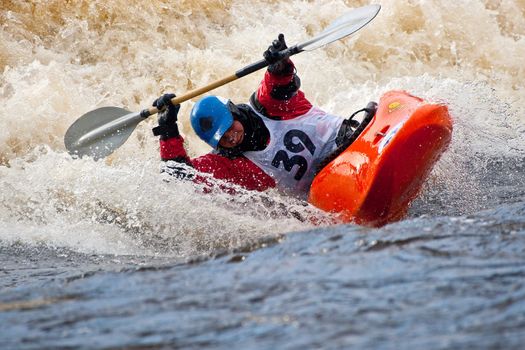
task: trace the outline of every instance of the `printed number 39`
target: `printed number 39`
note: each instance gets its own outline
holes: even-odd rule
[[[305,174],[308,168],[308,162],[303,156],[295,155],[290,158],[285,150],[279,150],[272,161],[272,166],[278,169],[282,162],[285,170],[290,172],[295,165],[300,166],[294,177],[295,180],[299,181]],[[283,141],[287,150],[293,153],[299,153],[306,149],[313,155],[315,151],[316,147],[310,139],[307,134],[299,130],[290,130],[285,135]],[[294,138],[296,138],[300,141],[298,143],[294,143]]]

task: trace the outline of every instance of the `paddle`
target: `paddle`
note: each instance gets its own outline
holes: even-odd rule
[[[137,112],[131,112],[125,109],[117,107],[102,107],[86,113],[73,123],[66,132],[64,139],[65,146],[68,152],[79,157],[86,156],[92,157],[96,160],[107,156],[113,152],[125,142],[139,123],[154,114],[158,113],[158,109],[154,107]],[[288,57],[304,51],[311,51],[356,32],[370,22],[378,13],[381,5],[370,5],[355,9],[331,23],[325,30],[313,38],[302,43],[293,46],[281,52],[282,57]],[[268,61],[260,60],[241,69],[229,76],[201,88],[196,89],[171,100],[173,104],[178,104],[209,91],[238,79],[268,66]]]

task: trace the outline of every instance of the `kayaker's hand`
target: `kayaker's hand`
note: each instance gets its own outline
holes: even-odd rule
[[[278,39],[274,40],[272,43],[268,48],[263,54],[263,55],[265,59],[269,64],[273,64],[281,60],[284,57],[280,57],[279,53],[284,50],[288,48],[285,41],[284,37],[283,33],[279,34]]]
[[[158,118],[158,127],[153,128],[153,134],[156,136],[160,136],[160,138],[165,140],[170,138],[179,136],[179,133],[177,123],[178,113],[180,109],[180,104],[174,105],[172,104],[171,99],[177,96],[171,93],[169,94],[165,94],[161,96],[153,102],[153,106],[159,109]]]
[[[170,93],[169,94],[165,94],[161,96],[153,102],[153,106],[159,109],[158,117],[158,121],[159,125],[176,125],[179,109],[180,111],[180,104],[173,105],[171,101],[177,95]]]
[[[281,51],[285,50],[288,48],[284,38],[284,34],[280,33],[278,39],[274,40],[268,48],[263,54],[266,61],[270,64],[268,69],[271,73],[281,75],[291,74],[293,71],[293,66],[288,56],[287,55],[283,56],[281,55]]]

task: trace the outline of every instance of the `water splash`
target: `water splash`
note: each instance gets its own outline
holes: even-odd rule
[[[0,113],[0,203],[0,241],[65,246],[75,250],[115,254],[162,254],[184,256],[246,245],[310,226],[288,213],[279,213],[281,207],[305,217],[321,215],[315,210],[273,193],[269,194],[278,204],[269,207],[265,200],[243,195],[233,205],[229,196],[198,196],[193,185],[163,182],[158,172],[158,143],[151,135],[154,118],[140,125],[128,142],[106,161],[73,160],[65,153],[62,138],[67,127],[82,114],[99,106],[113,105],[135,110],[148,106],[160,93],[171,91],[179,93],[207,84],[259,59],[264,48],[281,31],[292,44],[317,33],[348,8],[366,4],[362,1],[279,1],[255,3],[247,1],[184,1],[168,6],[163,0],[132,4],[122,1],[34,1],[27,3],[11,0],[0,4],[0,101],[3,107]],[[381,14],[356,36],[312,52],[298,55],[295,59],[307,96],[323,108],[345,116],[391,89],[405,89],[428,100],[447,103],[456,122],[453,143],[434,171],[421,200],[413,213],[466,213],[489,207],[494,189],[487,174],[499,156],[520,164],[525,154],[523,81],[525,74],[520,58],[525,56],[525,4],[521,0],[489,1],[470,0],[457,5],[440,1],[387,1],[383,1]],[[245,102],[260,81],[262,72],[215,90],[216,94],[232,97],[235,102]],[[208,147],[193,134],[187,118],[193,102],[182,105],[180,123],[191,156],[207,153]],[[518,165],[502,175],[510,181]]]

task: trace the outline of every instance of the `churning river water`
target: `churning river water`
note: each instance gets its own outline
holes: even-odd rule
[[[391,89],[404,89],[427,100],[447,104],[454,119],[453,142],[438,163],[405,220],[379,228],[332,224],[332,218],[312,207],[274,192],[259,194],[242,193],[234,198],[220,193],[200,195],[192,183],[165,182],[159,172],[158,141],[150,134],[156,120],[144,121],[120,149],[105,160],[73,159],[64,151],[63,134],[79,116],[98,107],[113,105],[136,111],[148,106],[161,92],[183,93],[222,78],[257,60],[276,34],[283,32],[289,43],[301,42],[319,32],[342,13],[370,2],[353,0],[271,1],[226,0],[176,1],[1,0],[0,7],[0,349],[226,349],[235,348],[258,349],[523,349],[525,342],[525,2],[521,0],[382,0],[380,15],[355,36],[294,57],[305,93],[315,104],[344,117]],[[245,103],[263,75],[261,71],[218,89],[214,93]],[[180,125],[192,157],[209,151],[192,132],[187,117],[194,101],[182,104]]]

